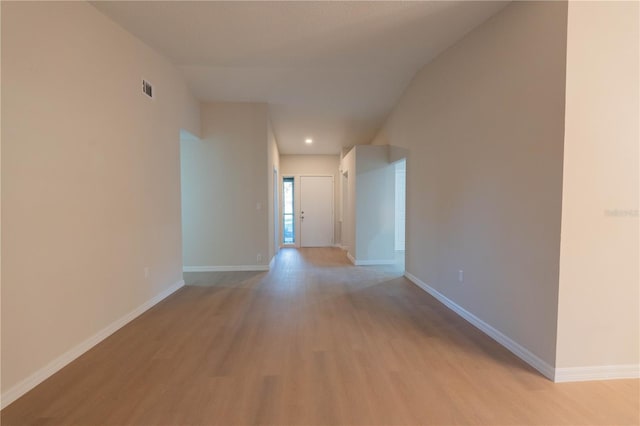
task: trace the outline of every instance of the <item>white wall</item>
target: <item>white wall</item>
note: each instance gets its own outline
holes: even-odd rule
[[[566,3],[540,2],[514,2],[443,53],[418,73],[394,109],[381,134],[376,140],[408,150],[407,167],[406,270],[520,345],[549,366],[555,365],[555,346],[559,263],[565,78]],[[459,269],[464,270],[464,283],[457,282]]]
[[[357,255],[353,256],[357,262],[378,263],[394,263],[395,256],[395,166],[389,162],[389,152],[387,146],[377,146],[364,145],[355,147],[355,168],[356,176],[355,199],[355,238]]]
[[[395,169],[395,251],[405,251],[405,219],[406,215],[405,210],[406,200],[406,160],[402,160],[394,163]]]
[[[569,2],[563,202],[557,364],[559,368],[632,365],[629,371],[638,371],[640,342],[639,293],[639,238],[638,209],[639,179],[639,45],[639,4],[635,2]]]
[[[193,141],[181,141],[183,238],[184,267],[268,266],[273,247],[270,243],[270,179],[272,167],[268,165],[275,153],[269,137],[267,104],[262,103],[202,103],[202,139]]]
[[[339,189],[339,171],[338,171],[340,160],[338,155],[280,155],[280,181],[284,177],[294,177],[294,201],[295,233],[295,245],[299,247],[300,225],[300,176],[308,175],[325,176],[332,176],[334,180],[334,231],[333,242],[338,241],[339,213],[340,194]],[[280,222],[282,225],[282,215]],[[282,234],[280,238],[282,241]]]
[[[2,401],[4,405],[60,367],[89,339],[138,307],[169,290],[182,280],[180,206],[179,129],[199,134],[198,104],[189,92],[179,72],[164,59],[84,2],[2,2],[2,354]],[[150,100],[141,93],[141,78],[153,81],[157,98]],[[150,268],[146,279],[144,267]]]
[[[389,162],[389,146],[358,145],[346,153],[341,160],[340,168],[348,177],[345,188],[341,180],[341,190],[344,194],[344,208],[342,218],[342,245],[356,264],[389,264],[395,261],[395,166]]]

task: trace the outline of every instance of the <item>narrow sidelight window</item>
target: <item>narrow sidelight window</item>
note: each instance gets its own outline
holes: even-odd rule
[[[295,244],[294,212],[294,177],[285,177],[283,180],[283,244]]]

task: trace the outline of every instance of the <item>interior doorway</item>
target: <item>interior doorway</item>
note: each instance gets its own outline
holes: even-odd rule
[[[398,267],[401,267],[404,271],[405,259],[405,246],[406,224],[406,159],[402,159],[394,163],[395,169],[395,242],[394,246],[395,250],[395,258]]]

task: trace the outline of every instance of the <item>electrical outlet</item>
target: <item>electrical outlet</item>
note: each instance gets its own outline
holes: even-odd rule
[[[257,256],[257,261],[259,264],[262,260],[262,254],[258,253]]]
[[[144,278],[147,279],[148,279],[149,275],[149,267],[145,267],[144,270]]]
[[[460,282],[464,282],[464,271],[462,270],[458,270],[458,281]]]

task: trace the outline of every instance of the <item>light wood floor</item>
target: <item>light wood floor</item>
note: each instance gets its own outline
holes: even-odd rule
[[[34,424],[95,425],[280,424],[297,425],[330,424],[423,424],[556,425],[601,424],[618,425],[639,423],[639,380],[553,384],[394,271],[350,266],[339,249],[286,249],[282,251],[272,272],[225,275],[190,274],[185,278],[193,283],[156,306],[1,412],[2,425]]]

